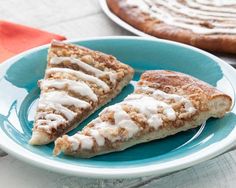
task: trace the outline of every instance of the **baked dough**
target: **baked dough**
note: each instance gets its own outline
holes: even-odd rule
[[[159,38],[171,40],[184,43],[210,51],[231,53],[236,54],[236,2],[231,1],[201,0],[107,0],[107,3],[111,11],[123,20],[134,27],[146,33]]]
[[[79,46],[55,41],[53,41],[49,50],[48,57],[48,64],[45,73],[44,79],[39,81],[41,92],[36,114],[34,124],[32,136],[29,143],[33,145],[41,145],[49,143],[79,125],[79,123],[100,107],[107,103],[121,91],[123,87],[127,85],[132,78],[135,71],[130,67],[118,61],[115,57],[108,55]]]
[[[140,81],[137,84],[135,91],[124,99],[124,101],[106,108],[98,115],[100,116],[91,122],[79,132],[72,136],[65,135],[55,141],[54,155],[58,155],[62,152],[67,155],[78,156],[78,157],[87,158],[102,154],[123,150],[134,145],[145,142],[166,137],[198,126],[211,117],[220,118],[224,116],[226,112],[230,110],[232,102],[230,97],[208,84],[190,76],[181,73],[161,70],[159,71],[148,71],[143,74]]]

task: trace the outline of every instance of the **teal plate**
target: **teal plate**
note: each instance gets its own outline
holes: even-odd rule
[[[57,157],[52,156],[53,144],[35,147],[28,144],[28,141],[31,135],[31,131],[37,100],[39,96],[39,90],[37,86],[37,81],[43,77],[46,64],[46,60],[48,44],[25,52],[15,57],[0,65],[0,147],[11,154],[29,163],[51,170],[67,174],[71,174],[79,176],[108,178],[129,177],[135,177],[149,175],[159,175],[185,168],[218,155],[228,150],[236,139],[236,117],[235,113],[236,109],[234,105],[231,112],[221,119],[209,119],[204,126],[174,135],[166,138],[135,146],[124,151],[95,157],[90,159],[83,159],[68,157],[61,155]],[[147,39],[136,37],[106,37],[71,41],[71,42],[110,54],[114,55],[121,61],[133,67],[136,72],[133,81],[113,100],[108,105],[116,103],[120,101],[133,91],[135,83],[140,77],[145,70],[162,69],[172,70],[182,72],[193,76],[207,82],[212,85],[229,94],[234,100],[235,96],[236,80],[235,70],[230,66],[218,58],[201,50],[185,45],[173,42],[162,40]],[[96,117],[99,110],[82,123],[78,128],[70,132],[70,135],[81,129],[84,125]]]

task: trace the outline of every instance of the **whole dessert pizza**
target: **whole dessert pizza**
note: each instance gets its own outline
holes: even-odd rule
[[[217,52],[236,53],[236,1],[210,0],[106,0],[111,11],[123,20],[134,27],[146,33],[154,36],[160,38],[171,40],[188,44],[207,50]]]

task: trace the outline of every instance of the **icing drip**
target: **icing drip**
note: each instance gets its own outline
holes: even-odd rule
[[[95,77],[84,73],[80,71],[76,71],[71,69],[65,68],[51,68],[46,71],[46,74],[58,73],[59,72],[67,74],[70,74],[75,76],[79,79],[84,80],[82,81],[87,81],[92,82],[99,86],[107,92],[110,90],[109,86],[103,81]]]
[[[216,5],[221,1],[215,1],[209,4],[205,4],[199,1],[183,1],[186,3],[176,0],[127,0],[127,3],[132,6],[135,6],[139,8],[144,12],[149,13],[153,17],[158,19],[163,22],[173,26],[191,30],[196,33],[203,34],[236,34],[236,8],[231,8],[225,5],[232,5],[236,6],[236,2],[227,4],[229,3],[224,2],[219,6]],[[209,22],[210,20],[210,28],[206,27],[203,23]]]
[[[122,109],[121,105],[116,105],[107,108],[109,109],[106,110],[112,110],[114,113],[115,126],[117,126],[119,128],[124,128],[128,133],[127,137],[126,139],[130,138],[137,133],[139,129],[138,125],[135,124],[134,121],[131,120],[129,115]],[[112,126],[114,126],[113,124]]]
[[[78,133],[73,136],[73,137],[79,141],[81,145],[81,149],[91,149],[93,145],[93,141],[92,137],[84,135],[79,133],[78,135]]]
[[[55,113],[59,113],[63,114],[66,117],[68,121],[72,121],[76,115],[76,113],[65,107],[60,104],[55,104],[51,102],[47,101],[45,101],[38,104],[38,106],[39,109],[47,110],[48,109],[54,109],[55,111]]]
[[[105,138],[99,134],[101,133],[98,132],[98,130],[92,129],[89,131],[91,136],[94,138],[95,138],[96,142],[98,145],[99,146],[103,146],[105,142]]]
[[[54,114],[40,114],[39,112],[38,116],[44,116],[44,119],[38,119],[37,122],[38,127],[45,128],[47,129],[47,125],[48,126],[56,128],[58,125],[63,124],[68,122],[60,115]]]
[[[228,13],[236,13],[236,10],[233,8],[228,7],[220,8],[218,8],[220,7],[216,5],[218,4],[215,0],[215,6],[213,5],[208,6],[203,4],[201,4],[196,1],[186,1],[187,4],[192,8],[194,8],[207,11],[219,12]],[[223,6],[228,4],[223,4],[223,3],[219,6]],[[235,5],[235,1],[236,0],[232,0],[234,1],[234,3],[230,2],[234,5]],[[230,14],[227,15],[231,16]]]
[[[138,109],[140,113],[144,114],[145,116],[149,118],[151,116],[149,115],[155,114],[157,113],[159,109],[163,109],[163,112],[170,121],[174,121],[176,119],[176,115],[175,112],[172,107],[164,102],[160,101],[157,100],[152,97],[147,96],[140,94],[132,94],[127,97],[126,98],[121,104],[127,104],[133,106]]]
[[[163,123],[163,121],[159,115],[153,115],[148,119],[147,123],[150,124],[148,125],[156,129],[158,129]]]
[[[214,6],[219,6],[217,7],[221,6],[224,6],[231,5],[235,6],[235,0],[195,0],[196,2],[200,4]]]
[[[132,121],[127,113],[122,109],[120,105],[115,105],[104,109],[105,110],[100,113],[106,112],[105,111],[109,110],[114,112],[114,120],[115,120],[114,124],[110,124],[109,122],[103,122],[98,118],[94,125],[95,126],[90,129],[92,130],[96,130],[102,136],[108,139],[109,141],[114,142],[118,140],[128,139],[132,137],[139,131],[139,127]],[[128,134],[120,136],[119,132],[122,127],[124,129],[128,132],[126,133]]]
[[[93,91],[88,85],[81,81],[67,80],[66,79],[62,80],[58,80],[52,79],[54,80],[42,80],[40,84],[40,85],[42,89],[46,88],[50,88],[65,89],[66,86],[70,91],[71,91],[77,94],[80,94],[81,96],[85,96],[92,100],[96,102],[98,100],[97,97]]]
[[[79,148],[79,142],[74,136],[70,136],[69,138],[68,136],[68,140],[71,144],[72,150],[75,151]]]
[[[160,97],[164,99],[172,99],[176,102],[179,102],[184,104],[184,107],[185,111],[192,114],[196,112],[196,110],[193,106],[191,102],[191,101],[184,97],[179,95],[173,94],[169,94],[157,89],[154,89],[147,86],[137,86],[137,89],[142,89],[140,90],[152,92],[152,94],[151,94],[153,97],[158,99],[158,97]]]
[[[107,139],[112,142],[114,142],[118,140],[121,140],[121,138],[119,134],[119,131],[118,126],[113,125],[107,122],[102,122],[95,124],[95,125],[92,129],[98,130],[99,134],[103,137]]]
[[[78,99],[74,97],[70,96],[65,92],[61,91],[52,91],[54,92],[50,92],[44,93],[42,94],[39,100],[39,103],[43,103],[48,102],[55,104],[59,104],[69,106],[74,106],[80,108],[89,108],[91,105],[85,101]]]
[[[97,77],[99,77],[97,78],[101,77],[105,75],[108,75],[110,79],[110,80],[114,85],[116,82],[116,73],[114,73],[106,71],[101,71],[101,70],[94,67],[86,63],[85,63],[78,59],[71,57],[53,57],[50,62],[52,64],[56,65],[66,61],[77,65],[86,71],[92,73]]]

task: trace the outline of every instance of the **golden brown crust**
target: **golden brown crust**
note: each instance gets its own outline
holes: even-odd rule
[[[129,24],[142,31],[146,33],[159,38],[171,40],[187,44],[206,50],[216,52],[222,52],[236,54],[236,35],[218,34],[204,35],[195,33],[189,30],[180,28],[163,23],[156,19],[151,17],[149,14],[143,12],[136,7],[132,7],[125,3],[126,0],[107,0],[107,3],[112,12],[125,21]]]

